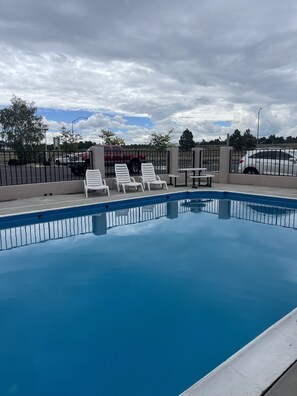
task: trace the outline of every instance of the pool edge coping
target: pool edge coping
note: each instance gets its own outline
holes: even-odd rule
[[[261,396],[297,361],[297,341],[296,337],[297,327],[297,307],[271,326],[218,366],[178,396]]]

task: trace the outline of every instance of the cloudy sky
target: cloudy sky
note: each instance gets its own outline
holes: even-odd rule
[[[129,143],[147,143],[153,131],[164,133],[174,128],[174,141],[178,141],[183,129],[190,128],[196,141],[224,138],[237,128],[244,132],[248,127],[256,136],[258,110],[262,107],[260,115],[260,137],[274,134],[284,136],[297,136],[297,6],[296,0],[166,0],[53,0],[49,1],[31,0],[0,0],[0,107],[9,105],[12,95],[34,102],[50,129],[48,134],[53,137],[63,125],[82,134],[84,139],[97,140],[101,128],[110,128]]]

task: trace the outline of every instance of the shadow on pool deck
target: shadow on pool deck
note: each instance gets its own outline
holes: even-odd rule
[[[263,396],[296,396],[297,394],[297,362],[295,362],[277,381],[273,384],[269,390],[263,393]]]
[[[193,188],[177,187],[169,186],[169,190],[159,189],[155,189],[151,191],[139,192],[130,191],[126,194],[120,193],[111,189],[111,197],[97,193],[91,193],[89,198],[85,198],[84,193],[63,195],[47,196],[13,200],[14,201],[1,201],[0,195],[0,216],[36,211],[61,208],[91,204],[132,198],[174,192],[187,191],[193,191]],[[199,190],[222,191],[229,191],[263,195],[284,197],[297,199],[297,189],[279,188],[241,185],[219,184],[214,183],[212,188],[206,187],[200,187]],[[265,396],[297,396],[297,361],[271,386],[271,388],[262,394]],[[242,395],[245,395],[244,389]]]

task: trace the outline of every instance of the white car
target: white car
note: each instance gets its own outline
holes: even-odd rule
[[[282,175],[291,176],[297,176],[297,150],[283,149],[275,149],[257,149],[245,152],[247,153],[240,161],[238,169],[239,173],[250,174]]]
[[[78,155],[72,154],[65,154],[64,156],[56,158],[55,161],[55,165],[68,165],[77,162],[79,158]]]

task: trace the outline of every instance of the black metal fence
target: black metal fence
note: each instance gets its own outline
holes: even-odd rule
[[[82,152],[72,152],[52,151],[48,152],[44,151],[38,152],[24,152],[18,153],[11,151],[4,151],[0,153],[0,186],[50,182],[65,181],[81,179],[85,176],[79,176],[72,173],[71,166],[75,163],[81,162]]]
[[[240,151],[230,150],[230,167],[229,172],[232,173],[256,174],[279,176],[297,176],[297,149],[254,149],[256,150],[244,151]]]
[[[120,150],[104,150],[105,170],[105,177],[115,177],[114,165],[117,163],[126,163],[129,169],[131,175],[141,175],[141,163],[145,162],[148,163],[152,163],[154,166],[156,174],[165,174],[169,173],[169,154],[167,151],[153,150],[130,150],[121,148]]]
[[[85,171],[91,161],[86,161],[86,152],[76,152],[54,151],[27,152],[1,151],[0,156],[0,186],[78,180],[85,178]],[[230,150],[229,173],[257,174],[281,176],[297,176],[297,149],[270,149],[259,149],[248,151]],[[104,152],[105,170],[106,177],[115,177],[114,167],[115,163],[127,163],[131,175],[141,175],[141,162],[152,162],[157,174],[168,174],[170,167],[170,156],[168,151],[145,150],[131,150],[122,148],[119,152]],[[211,173],[220,173],[220,149],[207,149],[202,151],[200,167],[205,167]],[[178,168],[193,167],[195,151],[180,151],[178,158]],[[92,160],[92,152],[88,152],[88,158]]]
[[[180,169],[184,168],[193,167],[194,161],[193,151],[189,151],[179,150],[178,167]]]
[[[201,160],[199,166],[206,168],[208,172],[217,173],[220,171],[220,149],[207,149],[202,151]],[[182,168],[193,167],[195,162],[195,151],[185,151],[179,150],[179,154],[178,169]]]
[[[64,181],[79,180],[85,178],[85,171],[88,167],[92,167],[92,151],[87,153],[83,152],[46,151],[36,152],[23,152],[17,153],[13,151],[4,151],[0,153],[0,186]],[[141,162],[149,162],[153,163],[156,174],[165,174],[169,173],[169,163],[170,159],[168,151],[144,150],[129,150],[121,149],[120,151],[112,150],[104,150],[105,171],[106,177],[115,177],[114,167],[115,163],[126,163],[132,175],[141,175]]]
[[[207,168],[207,172],[218,173],[220,170],[220,149],[206,149],[208,150],[203,150],[201,165],[201,167]]]
[[[242,171],[239,171],[239,165],[241,160],[246,154],[246,150],[242,150],[240,151],[236,150],[232,150],[230,151],[229,166],[229,173],[242,173]]]

